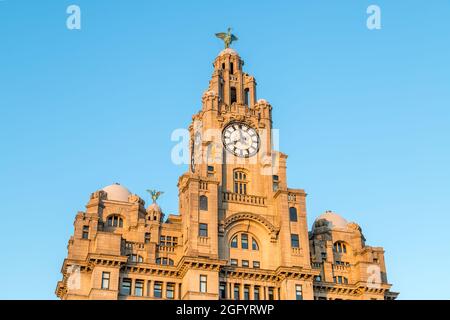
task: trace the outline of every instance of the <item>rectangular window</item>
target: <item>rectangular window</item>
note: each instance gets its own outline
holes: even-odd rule
[[[174,295],[175,285],[174,283],[169,283],[167,284],[166,293],[166,298],[169,299],[174,299]]]
[[[231,266],[237,266],[238,264],[238,260],[236,259],[231,259]]]
[[[101,288],[104,289],[109,289],[110,277],[110,272],[102,272],[102,279]]]
[[[250,287],[247,285],[245,285],[244,288],[244,300],[250,300]]]
[[[234,284],[234,300],[239,300],[240,298],[240,288],[239,284]]]
[[[253,261],[253,268],[260,268],[260,262],[258,261]]]
[[[165,246],[166,244],[165,239],[166,241],[166,237],[164,236],[160,236],[160,246]]]
[[[219,291],[220,299],[226,299],[226,284],[227,283],[221,282],[219,286]]]
[[[249,267],[249,261],[247,260],[242,260],[242,267]]]
[[[200,275],[200,292],[202,293],[206,293],[207,291],[207,276],[205,275]]]
[[[154,285],[154,297],[157,298],[162,298],[162,283],[160,282],[155,282]]]
[[[241,235],[241,245],[242,249],[248,249],[248,235],[244,233],[242,234]]]
[[[143,291],[144,281],[142,280],[136,280],[135,284],[134,293],[135,296],[143,296]]]
[[[151,235],[150,233],[145,233],[145,242],[146,244],[150,243]]]
[[[203,223],[200,223],[199,226],[199,236],[203,237],[207,237],[208,235],[208,225]]]
[[[249,103],[249,90],[247,87],[244,91],[244,101],[245,105],[247,105],[248,107]]]
[[[291,234],[291,244],[292,248],[299,248],[299,238],[297,234]]]
[[[84,239],[88,239],[89,237],[89,226],[83,226],[82,238]]]
[[[131,279],[126,279],[125,277],[122,281],[122,284],[120,293],[123,295],[131,295]]]
[[[302,289],[302,285],[296,285],[296,300],[303,300]]]
[[[259,286],[255,286],[254,289],[254,300],[260,300],[260,288]]]
[[[274,300],[274,289],[273,287],[269,287],[268,290],[268,300]]]

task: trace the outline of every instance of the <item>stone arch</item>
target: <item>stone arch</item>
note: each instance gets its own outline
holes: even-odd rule
[[[277,247],[278,245],[276,241],[279,229],[278,229],[264,217],[250,213],[236,213],[226,219],[223,225],[223,240],[225,259],[228,260],[232,259],[233,254],[232,250],[239,250],[240,253],[248,253],[248,259],[251,263],[257,259],[260,264],[261,268],[271,268],[273,263],[276,263],[277,257],[273,257],[273,252],[278,252]],[[238,249],[231,249],[231,241],[234,236],[244,233],[249,234],[248,245],[248,249],[241,249],[239,242]],[[253,251],[251,247],[251,239],[255,239],[258,245],[258,251]]]

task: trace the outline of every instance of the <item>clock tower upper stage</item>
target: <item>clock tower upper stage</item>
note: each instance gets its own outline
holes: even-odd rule
[[[213,111],[217,114],[223,115],[232,113],[242,115],[247,117],[251,116],[255,117],[258,122],[265,120],[270,120],[266,123],[270,126],[271,109],[270,105],[263,99],[257,101],[256,90],[256,82],[254,77],[243,72],[243,68],[244,62],[236,51],[230,48],[226,48],[219,53],[213,64],[214,70],[210,81],[208,90],[204,93],[202,101],[202,111],[205,112]]]

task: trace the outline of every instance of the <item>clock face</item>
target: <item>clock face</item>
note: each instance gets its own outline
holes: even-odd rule
[[[224,147],[230,152],[234,154],[235,156],[248,158],[256,154],[259,150],[260,144],[260,140],[258,134],[255,129],[244,123],[238,122],[232,122],[226,126],[222,133],[222,139]]]

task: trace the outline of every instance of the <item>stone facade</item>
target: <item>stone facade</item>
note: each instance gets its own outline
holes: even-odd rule
[[[67,257],[62,266],[63,279],[57,283],[56,294],[61,299],[245,299],[256,300],[287,299],[395,299],[398,294],[389,290],[391,286],[387,281],[383,248],[367,246],[360,227],[331,212],[324,213],[314,222],[312,231],[308,232],[304,190],[288,188],[286,170],[287,155],[273,150],[272,107],[266,100],[256,98],[256,80],[242,70],[244,63],[235,50],[228,48],[220,53],[213,63],[214,69],[209,86],[202,99],[202,109],[195,115],[189,128],[191,143],[191,169],[179,178],[179,215],[169,215],[166,220],[160,207],[155,202],[146,208],[143,200],[119,184],[108,186],[92,194],[84,212],[76,214],[73,236],[69,240]]]

